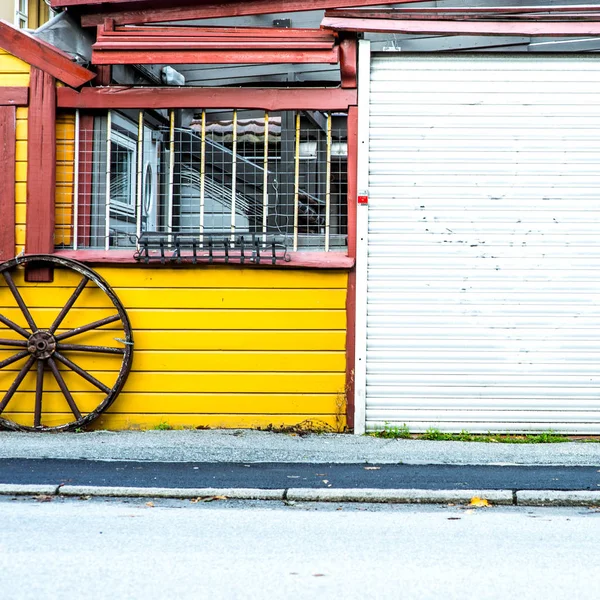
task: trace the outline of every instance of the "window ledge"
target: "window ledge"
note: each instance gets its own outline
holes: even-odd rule
[[[233,266],[255,268],[304,268],[327,269],[352,269],[355,263],[355,259],[341,252],[288,252],[289,262],[278,260],[274,266],[266,257],[258,264],[247,262],[242,264],[233,255],[227,264]],[[88,264],[96,264],[127,265],[145,267],[159,267],[170,268],[182,265],[193,266],[191,258],[182,257],[180,263],[169,259],[162,264],[158,259],[148,263],[134,259],[133,255],[134,249],[105,251],[101,250],[86,250],[56,250],[54,255],[79,261]],[[215,258],[210,263],[208,258],[197,257],[197,265],[226,264],[224,258]]]

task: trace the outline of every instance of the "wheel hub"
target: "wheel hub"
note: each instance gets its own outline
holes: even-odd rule
[[[54,353],[56,349],[56,339],[50,332],[41,330],[31,335],[28,341],[28,350],[36,359],[46,359],[51,357]]]

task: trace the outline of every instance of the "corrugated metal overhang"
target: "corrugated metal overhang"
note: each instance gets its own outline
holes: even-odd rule
[[[407,424],[413,432],[433,426],[450,431],[519,431],[552,429],[567,433],[600,433],[600,91],[600,60],[594,56],[412,55],[388,53],[372,57],[369,104],[368,245],[366,303],[366,377],[356,385],[366,393],[366,429],[381,429],[387,424]]]

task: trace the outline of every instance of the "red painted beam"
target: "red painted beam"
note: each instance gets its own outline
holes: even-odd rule
[[[16,110],[14,106],[0,106],[0,163],[2,167],[2,177],[0,177],[0,213],[1,217],[0,236],[0,262],[14,257],[15,251],[15,178],[16,144]]]
[[[27,106],[29,97],[29,87],[0,87],[0,106]]]
[[[340,62],[341,84],[342,88],[357,88],[357,83],[358,61],[357,48],[358,48],[356,39],[344,39],[340,44]]]
[[[390,18],[403,18],[407,15],[437,16],[446,15],[467,16],[474,17],[479,15],[483,17],[498,16],[506,18],[522,15],[535,14],[537,18],[552,17],[577,18],[600,13],[600,6],[580,5],[578,6],[525,6],[497,7],[445,8],[441,7],[431,8],[412,7],[393,9],[351,9],[343,8],[326,10],[325,17],[368,18],[386,18],[385,14]]]
[[[84,88],[79,92],[66,88],[57,88],[58,104],[59,108],[98,109],[130,109],[225,108],[274,110],[301,110],[344,111],[357,103],[357,89],[323,88],[285,88],[281,89],[227,88],[155,88],[151,87],[133,88],[112,86],[103,88]]]
[[[56,163],[56,135],[55,131],[56,113],[56,83],[54,77],[36,67],[32,67],[30,77],[31,96],[28,113],[27,173],[26,252],[30,254],[45,254],[54,252],[54,242]],[[49,269],[36,269],[28,272],[28,281],[48,281]]]
[[[81,22],[84,27],[96,26],[102,24],[105,18],[113,19],[115,24],[139,24],[157,22],[191,20],[210,18],[223,18],[261,14],[269,14],[283,12],[296,12],[348,7],[415,3],[423,0],[236,0],[229,2],[210,0],[191,5],[183,3],[173,7],[169,1],[158,2],[154,0],[132,0],[124,3],[117,0],[52,0],[52,7],[80,6],[89,13],[81,15]],[[102,9],[100,4],[110,6],[112,9]],[[92,6],[98,6],[97,12]]]
[[[337,64],[339,60],[339,51],[336,47],[330,50],[186,50],[112,50],[94,49],[92,53],[92,62],[97,65],[110,64],[212,64],[291,64],[297,63],[306,64]]]
[[[351,106],[348,111],[347,126],[347,216],[348,255],[351,259],[356,259],[357,235],[357,198],[358,138],[358,106]],[[349,271],[346,304],[346,381],[345,390],[347,423],[349,429],[354,429],[355,389],[355,335],[356,313],[356,269]]]
[[[173,24],[169,26],[120,26],[109,29],[99,25],[97,39],[105,39],[118,38],[122,36],[141,37],[150,36],[154,38],[175,36],[179,38],[190,37],[230,39],[237,39],[241,37],[253,39],[275,38],[288,40],[293,39],[314,39],[334,41],[336,35],[322,29],[306,28],[240,27],[196,27]]]
[[[289,252],[290,262],[281,261],[273,265],[266,260],[258,264],[254,263],[251,268],[284,269],[304,268],[349,270],[353,268],[356,260],[340,252]],[[127,265],[137,268],[152,268],[173,269],[173,263],[169,262],[162,263],[158,261],[146,264],[133,258],[133,249],[125,250],[112,250],[106,251],[100,250],[86,249],[84,250],[60,250],[53,253],[57,256],[74,259],[87,264],[110,264],[127,266]],[[196,262],[200,264],[225,264],[225,257],[210,260],[208,256],[197,255]],[[232,251],[230,255],[229,267],[236,268],[235,259],[240,254]],[[181,264],[192,266],[192,257],[181,256]]]
[[[494,35],[537,36],[592,36],[600,34],[600,21],[592,22],[560,22],[520,21],[516,22],[502,21],[463,21],[421,20],[405,20],[393,18],[377,19],[325,17],[320,25],[325,28],[343,31],[391,33],[427,34],[438,35]]]
[[[73,87],[79,87],[90,81],[95,77],[94,73],[75,63],[70,56],[51,45],[36,38],[18,29],[4,21],[0,20],[0,47],[25,62],[46,72],[53,77]]]

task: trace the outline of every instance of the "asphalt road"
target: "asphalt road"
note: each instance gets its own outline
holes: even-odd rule
[[[45,499],[0,499],[2,526],[0,553],[6,558],[1,596],[21,600],[49,597],[60,599],[151,599],[178,598],[245,599],[255,598],[312,600],[316,598],[372,599],[504,599],[516,596],[520,599],[578,599],[598,597],[596,560],[597,542],[600,536],[600,511],[590,509],[495,507],[476,510],[454,506],[427,507],[318,504],[285,506],[282,502],[254,503],[167,501],[125,501]]]
[[[185,488],[202,488],[206,487],[278,489],[297,488],[330,488],[334,489],[357,488],[449,490],[476,489],[547,490],[600,490],[600,467],[457,465],[352,464],[298,463],[249,463],[161,462],[76,460],[62,459],[0,459],[0,483],[19,484],[34,484]]]

